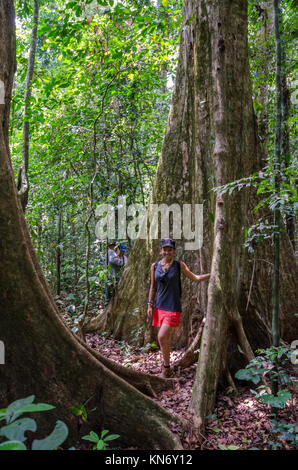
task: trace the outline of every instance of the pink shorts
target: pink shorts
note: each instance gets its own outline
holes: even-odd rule
[[[153,315],[153,321],[152,325],[160,327],[162,324],[166,324],[172,327],[176,327],[179,326],[181,317],[181,312],[177,312],[162,310],[163,309],[154,308]]]

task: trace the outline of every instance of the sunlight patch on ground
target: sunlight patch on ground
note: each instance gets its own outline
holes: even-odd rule
[[[248,409],[252,411],[256,411],[258,408],[256,400],[252,398],[247,398],[237,406],[237,409],[242,410]]]

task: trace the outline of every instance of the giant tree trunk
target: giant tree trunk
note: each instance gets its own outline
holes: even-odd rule
[[[271,315],[271,302],[267,292],[271,293],[272,269],[258,267],[260,262],[272,260],[271,244],[265,244],[256,253],[257,272],[255,272],[249,299],[247,272],[250,273],[249,258],[241,247],[243,242],[243,227],[252,225],[253,220],[252,207],[257,201],[255,193],[247,189],[217,197],[215,209],[214,242],[211,251],[212,256],[211,275],[208,290],[208,303],[197,371],[191,404],[198,426],[203,428],[205,416],[213,410],[218,382],[223,372],[230,378],[229,369],[234,368],[228,352],[232,342],[240,345],[246,361],[252,359],[255,347],[268,345],[263,332],[258,323],[260,317],[268,325]],[[214,144],[209,154],[213,166],[215,185],[218,186],[245,177],[259,169],[262,164],[262,156],[252,104],[247,47],[247,2],[243,0],[216,2],[201,1],[198,7],[191,5],[195,2],[189,2],[189,15],[196,14],[193,21],[194,55],[194,77],[199,76],[202,63],[208,64],[205,74],[208,78],[209,95],[206,104],[209,127],[214,136]],[[296,280],[297,265],[286,234],[283,243],[284,269],[285,277],[281,302],[289,310],[283,311],[284,339],[290,341],[297,333],[297,326],[294,322],[294,311],[297,300]],[[205,56],[202,57],[203,42],[201,39],[203,30],[209,41],[209,49],[205,49]],[[203,98],[198,84],[196,88],[196,102],[201,102]],[[206,126],[205,122],[198,127],[198,133]],[[199,135],[197,149],[201,146]],[[246,319],[249,307],[250,318]],[[258,306],[263,302],[263,310]],[[237,354],[233,351],[233,361]],[[265,287],[267,295],[262,294]],[[243,327],[248,322],[249,328]],[[290,268],[289,261],[294,268]]]
[[[209,306],[207,310],[207,283],[196,284],[184,279],[182,305],[183,319],[172,344],[176,347],[189,346],[192,339],[191,330],[192,320],[208,310],[214,312],[213,302],[217,290],[217,306],[223,317],[215,320],[220,330],[230,316],[242,345],[250,358],[251,351],[246,340],[247,335],[253,349],[270,344],[271,305],[272,253],[270,243],[264,244],[256,250],[254,258],[250,258],[242,247],[244,240],[242,227],[252,225],[261,214],[253,215],[253,209],[258,201],[254,189],[248,188],[216,202],[212,188],[249,175],[261,169],[265,161],[253,110],[249,72],[247,37],[247,2],[243,0],[212,2],[190,0],[184,2],[184,24],[181,35],[179,60],[171,109],[150,203],[155,204],[204,204],[204,232],[202,249],[195,251],[183,251],[184,240],[178,241],[177,257],[184,260],[193,272],[210,272],[212,256],[218,265],[216,269],[221,277],[220,283],[213,275],[209,286]],[[90,322],[89,328],[104,330],[117,338],[134,342],[136,337],[139,344],[146,343],[151,336],[150,322],[146,317],[150,277],[150,264],[158,258],[158,242],[149,238],[145,240],[137,239],[115,295],[105,313]],[[288,237],[284,234],[282,244],[283,277],[281,287],[281,324],[283,339],[287,341],[294,339],[297,327],[294,322],[297,270],[293,251],[289,245]],[[236,362],[240,353],[231,346]],[[219,355],[225,335],[216,349]],[[235,343],[235,336],[228,335]],[[207,322],[205,330],[211,329]],[[219,210],[223,213],[221,222]]]
[[[243,226],[250,227],[256,217],[252,210],[258,201],[255,190],[251,188],[215,198],[212,188],[248,176],[262,168],[265,161],[259,138],[252,103],[247,41],[247,0],[184,0],[184,24],[181,35],[179,60],[173,99],[163,146],[150,203],[204,203],[204,236],[202,250],[183,252],[183,243],[178,241],[178,257],[184,260],[195,273],[212,271],[207,294],[205,282],[200,285],[185,281],[183,287],[183,322],[175,339],[175,346],[188,346],[191,317],[197,308],[197,298],[200,307],[206,315],[198,366],[191,406],[199,427],[203,425],[205,416],[213,409],[219,379],[225,375],[231,381],[231,372],[253,356],[253,351],[258,347],[266,347],[271,343],[272,281],[272,243],[263,243],[256,251],[252,259],[242,247],[244,240]],[[115,296],[104,315],[92,323],[120,338],[132,341],[138,329],[140,342],[146,341],[149,325],[146,315],[150,264],[158,255],[157,242],[149,239],[145,241],[137,240]],[[285,232],[281,238],[281,282],[280,303],[281,337],[289,342],[297,338],[297,323],[294,317],[297,300],[297,265],[288,236]]]
[[[34,251],[15,184],[9,156],[8,134],[9,114],[13,77],[15,69],[15,43],[14,10],[12,0],[0,0],[0,78],[5,84],[5,105],[0,104],[0,335],[5,347],[5,365],[0,366],[0,398],[1,408],[6,407],[12,401],[32,394],[36,395],[36,400],[53,404],[57,408],[51,413],[40,414],[38,430],[42,433],[52,429],[54,421],[59,418],[67,423],[70,429],[70,438],[67,444],[74,443],[76,438],[76,417],[70,412],[71,408],[79,403],[87,403],[89,429],[98,430],[104,428],[120,434],[122,444],[142,448],[180,449],[181,445],[179,437],[170,430],[173,424],[184,427],[185,423],[176,416],[168,413],[142,392],[154,394],[163,388],[166,381],[152,376],[148,376],[130,371],[106,359],[76,339],[60,318]]]

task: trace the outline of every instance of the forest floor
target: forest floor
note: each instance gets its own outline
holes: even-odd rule
[[[292,450],[293,446],[284,440],[279,440],[272,431],[271,412],[270,406],[256,400],[249,386],[240,386],[237,394],[229,388],[218,393],[216,406],[212,415],[208,417],[204,436],[201,443],[184,441],[184,449],[219,450],[246,450],[250,449],[269,450],[275,449]],[[157,374],[161,372],[161,354],[159,349],[151,350],[144,348],[137,348],[129,345],[123,341],[117,341],[104,335],[88,334],[86,340],[88,345],[110,359],[122,365],[144,373]],[[163,392],[156,401],[170,412],[174,412],[187,420],[190,419],[187,411],[191,396],[196,368],[196,364],[186,369],[178,370],[174,388]],[[292,398],[285,408],[278,411],[278,421],[285,423],[295,423],[295,404],[298,399]],[[171,362],[175,362],[184,352],[172,350],[171,355]]]
[[[295,424],[297,433],[297,405],[298,393],[291,389],[292,396],[283,409],[278,409],[278,422],[283,423],[285,427],[282,433],[273,432],[272,413],[270,406],[257,400],[251,390],[254,386],[246,381],[237,385],[238,394],[230,387],[224,390],[218,390],[216,404],[212,414],[206,418],[207,422],[201,442],[183,441],[183,447],[188,450],[196,449],[205,450],[247,450],[251,449],[266,450],[294,450],[292,429]],[[118,341],[103,334],[91,333],[86,335],[86,343],[104,356],[122,365],[147,374],[160,374],[162,362],[159,348],[152,349],[152,344],[145,347],[135,347],[123,341]],[[174,387],[162,392],[160,397],[153,399],[170,412],[174,412],[189,421],[188,407],[190,402],[196,369],[196,364],[184,369],[178,369]],[[69,327],[74,326],[71,309],[65,307],[68,302],[60,297],[59,308],[64,320]],[[171,350],[171,364],[177,361],[183,354],[185,350]]]

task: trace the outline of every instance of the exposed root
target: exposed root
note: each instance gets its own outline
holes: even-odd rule
[[[226,365],[225,372],[226,378],[229,385],[232,388],[236,395],[238,395],[238,390],[233,380],[232,376],[228,367]]]
[[[103,330],[105,319],[105,312],[103,311],[100,313],[95,317],[91,319],[90,320],[89,322],[84,324],[82,327],[84,334],[95,332],[99,332]]]
[[[143,393],[151,397],[157,397],[159,392],[166,390],[170,388],[174,388],[175,379],[164,379],[158,376],[144,373],[136,371],[133,369],[129,369],[113,361],[102,355],[98,352],[91,348],[83,342],[81,338],[77,338],[78,340],[88,351],[91,354],[113,373],[114,373]]]
[[[239,342],[243,352],[247,360],[247,362],[250,362],[255,357],[243,327],[242,319],[239,313],[238,308],[234,313],[232,318],[232,322],[238,336]]]
[[[205,322],[205,318],[203,318],[198,331],[196,335],[191,344],[182,357],[174,363],[173,367],[176,371],[177,367],[186,368],[190,366],[198,361],[199,353],[199,347],[202,333]]]

